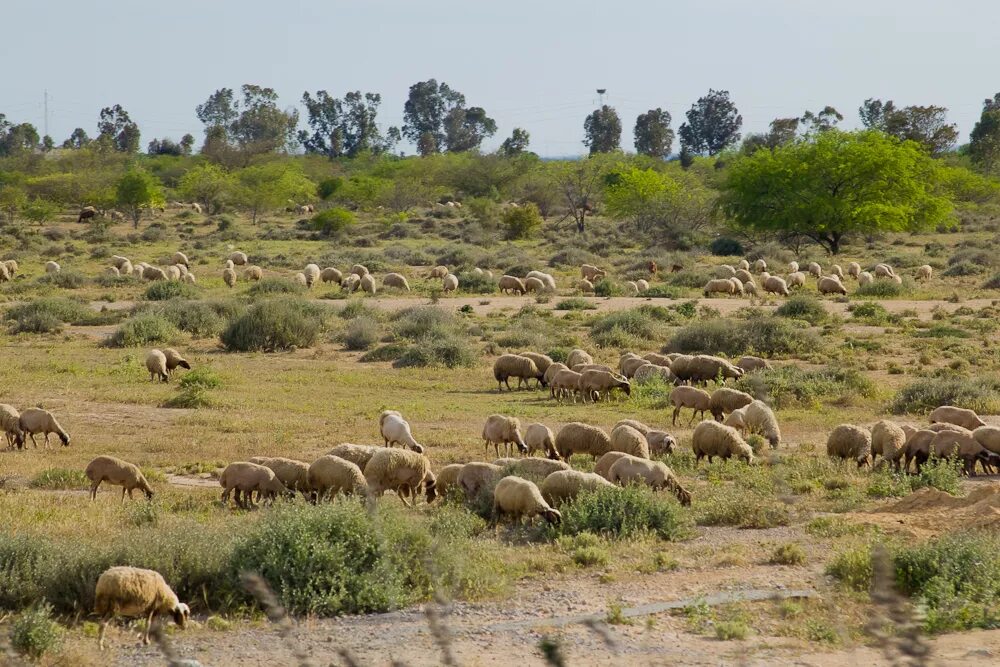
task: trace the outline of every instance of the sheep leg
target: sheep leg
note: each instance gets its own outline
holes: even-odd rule
[[[493,445],[495,450],[495,454],[497,458],[500,458],[499,451],[499,443],[493,441]]]
[[[29,432],[34,448],[38,449],[37,448],[37,442],[35,438],[35,434],[33,432]]]
[[[230,488],[225,488],[221,495],[221,502],[224,506],[228,504],[229,500]]]
[[[101,618],[99,630],[99,635],[98,639],[99,643],[99,650],[101,651],[105,650],[105,638],[107,627],[109,623],[111,618],[111,614],[107,614]]]
[[[91,489],[91,499],[92,501],[96,499],[96,493],[99,486],[101,482],[101,480],[99,480],[92,484]]]
[[[144,646],[150,644],[149,637],[153,621],[156,614],[155,608],[150,611],[148,615],[147,620],[145,631],[142,637],[142,642]]]
[[[126,492],[126,487],[123,486],[122,490],[121,503],[124,504]]]
[[[677,417],[680,412],[681,408],[680,406],[675,406],[673,413],[672,420],[672,425],[676,427]]]

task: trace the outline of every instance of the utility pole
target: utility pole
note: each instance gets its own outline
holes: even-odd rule
[[[601,88],[596,90],[596,91],[599,96],[599,104],[602,108],[604,106],[605,98],[604,100],[607,89]]]

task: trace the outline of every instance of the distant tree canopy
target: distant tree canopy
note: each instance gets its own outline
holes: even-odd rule
[[[302,101],[307,110],[307,122],[313,133],[302,130],[297,135],[307,152],[325,155],[331,158],[353,157],[364,151],[378,154],[390,151],[400,140],[399,128],[389,127],[383,135],[377,124],[377,115],[382,96],[374,93],[348,92],[342,100],[329,95],[326,90],[320,90],[313,96],[307,91],[303,94]]]
[[[6,120],[5,114],[0,114],[0,157],[15,155],[22,152],[32,151],[39,147],[40,138],[37,129],[29,123],[14,124]]]
[[[604,105],[600,108],[595,110],[586,117],[584,124],[585,137],[583,141],[584,145],[588,146],[591,155],[599,153],[610,153],[620,149],[622,126],[621,120],[616,110],[608,105]]]
[[[675,135],[670,126],[672,119],[670,113],[660,108],[656,108],[638,116],[634,128],[634,147],[638,154],[666,159],[670,155]]]
[[[243,208],[250,214],[252,223],[256,224],[261,213],[308,201],[316,196],[316,185],[305,176],[300,167],[280,162],[272,162],[260,165],[254,165],[238,171],[235,175],[234,198],[237,204]]]
[[[418,152],[424,156],[444,150],[451,152],[462,152],[478,148],[484,139],[494,135],[497,129],[495,121],[480,107],[466,108],[466,100],[463,94],[451,88],[444,82],[438,83],[434,78],[411,85],[404,107],[404,123],[401,134],[417,145]]]
[[[639,232],[653,237],[659,242],[674,244],[695,233],[713,218],[714,196],[696,177],[685,171],[677,170],[667,173],[632,166],[615,170],[606,177],[606,192],[604,201],[608,214],[614,218],[631,222]]]
[[[891,100],[884,102],[878,99],[868,98],[858,110],[862,123],[866,128],[879,130],[887,134],[903,140],[911,140],[920,144],[933,155],[938,155],[950,149],[957,142],[958,132],[956,125],[946,122],[947,109],[939,106],[909,106],[898,109]]]
[[[985,174],[994,174],[1000,172],[1000,93],[996,93],[992,99],[988,98],[984,101],[983,110],[980,117],[970,135],[969,154],[973,163]]]
[[[224,88],[217,90],[203,104],[196,106],[196,114],[205,126],[206,139],[201,152],[214,160],[228,164],[238,160],[245,164],[256,155],[288,151],[296,145],[296,130],[299,118],[296,110],[282,110],[277,106],[278,96],[274,89],[245,83],[241,88],[242,99],[236,99],[233,89]]]
[[[101,110],[99,117],[97,142],[100,147],[107,150],[113,150],[125,153],[134,153],[139,150],[140,138],[140,131],[137,124],[131,119],[127,111],[121,105],[117,104],[111,107],[106,107]]]
[[[807,127],[806,134],[812,134],[827,131],[834,128],[844,117],[837,109],[827,104],[821,111],[814,112],[806,110],[800,120],[801,123]]]
[[[527,130],[515,126],[510,137],[504,140],[499,149],[500,154],[509,157],[520,155],[527,151],[530,141],[530,135]]]
[[[132,169],[124,174],[119,180],[116,187],[116,203],[133,221],[134,227],[137,228],[143,212],[148,209],[163,206],[165,201],[160,181],[146,171],[139,169]]]
[[[807,140],[780,146],[771,151],[762,150],[737,160],[728,168],[720,197],[720,207],[737,226],[763,231],[797,234],[813,240],[832,254],[838,253],[845,238],[853,234],[873,231],[894,232],[926,230],[944,222],[951,209],[951,201],[942,191],[941,168],[915,142],[898,140],[878,132],[865,131],[850,133],[830,129]]]
[[[681,140],[682,152],[688,155],[706,154],[712,156],[716,155],[739,141],[742,118],[735,105],[730,99],[728,91],[717,91],[710,89],[707,95],[700,98],[686,113],[687,122],[683,123],[678,131]]]
[[[171,155],[175,156],[190,155],[192,151],[194,142],[194,137],[190,134],[185,134],[179,143],[175,142],[171,139],[167,138],[159,139],[154,139],[147,145],[147,155]]]
[[[90,143],[92,141],[84,129],[79,127],[74,129],[69,138],[64,141],[61,147],[65,149],[77,149],[82,148]]]

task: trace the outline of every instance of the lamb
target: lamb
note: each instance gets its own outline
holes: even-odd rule
[[[43,433],[45,437],[44,443],[47,448],[49,433],[56,433],[64,447],[70,445],[70,436],[60,425],[52,413],[40,408],[29,408],[20,413],[19,426],[23,432],[30,436],[33,443],[37,448],[37,443],[34,436],[38,433]]]
[[[333,267],[328,267],[321,270],[320,277],[321,281],[325,283],[333,283],[340,284],[343,279],[343,274],[337,269]]]
[[[691,505],[691,494],[682,487],[672,470],[662,462],[649,460],[626,454],[611,465],[608,475],[608,479],[612,484],[626,485],[630,483],[642,483],[655,490],[664,489],[671,491],[682,505],[687,506]]]
[[[326,455],[335,456],[353,463],[363,470],[364,467],[375,453],[382,447],[365,445],[359,445],[351,443],[343,443],[336,446],[327,453]]]
[[[671,391],[670,398],[671,403],[674,407],[672,420],[672,424],[676,426],[676,420],[682,408],[691,408],[693,411],[689,426],[700,412],[704,419],[704,413],[710,410],[711,404],[711,396],[707,391],[695,387],[685,386],[678,386]]]
[[[358,276],[360,278],[370,273],[368,269],[364,265],[358,264],[354,264],[351,268],[351,273]]]
[[[453,274],[448,273],[442,280],[442,288],[445,293],[456,291],[458,289],[459,283],[458,277]]]
[[[735,277],[737,271],[732,267],[728,265],[720,265],[715,268],[714,275],[720,280],[727,280],[732,277]]]
[[[431,270],[428,276],[430,278],[443,278],[450,273],[449,268],[443,265],[439,265],[431,269]]]
[[[858,276],[858,280],[859,286],[862,286],[870,284],[874,282],[874,279],[871,273],[867,272],[861,272]]]
[[[736,366],[744,370],[745,373],[748,373],[760,370],[767,370],[771,369],[771,364],[766,360],[762,358],[754,356],[743,356],[737,361]]]
[[[939,422],[943,422],[958,425],[971,431],[987,424],[972,410],[947,405],[938,407],[930,413],[929,418],[932,424]]]
[[[165,348],[163,351],[166,361],[166,368],[169,375],[178,367],[190,370],[191,366],[189,362],[183,358],[177,350],[172,348]]]
[[[639,458],[648,459],[650,455],[649,445],[645,435],[638,430],[627,424],[621,424],[612,429],[610,436],[610,451],[620,451]]]
[[[830,434],[827,441],[827,455],[831,457],[854,460],[860,468],[869,463],[872,451],[872,436],[870,431],[863,427],[847,424],[840,424]]]
[[[102,482],[106,481],[114,485],[123,486],[121,502],[124,503],[126,492],[131,500],[132,496],[132,491],[137,488],[145,493],[147,499],[152,499],[154,492],[144,476],[138,466],[115,457],[109,456],[98,456],[87,465],[85,473],[91,484],[90,494],[92,501],[96,499],[96,495],[98,488]]]
[[[559,403],[569,393],[572,397],[575,405],[577,394],[580,390],[581,373],[576,372],[568,369],[564,369],[557,372],[553,378],[550,387],[550,395],[554,396]]]
[[[510,514],[519,525],[524,518],[531,519],[535,516],[541,515],[549,524],[559,524],[561,520],[561,515],[558,510],[553,509],[544,499],[538,487],[532,482],[517,476],[510,476],[502,479],[498,482],[494,490],[493,516],[497,521],[502,514]]]
[[[851,261],[848,265],[847,274],[857,279],[861,273],[861,269],[860,265],[856,262]]]
[[[593,265],[587,264],[583,264],[581,267],[581,275],[583,279],[593,282],[601,278],[606,277],[606,272]]]
[[[314,262],[306,265],[303,271],[306,281],[307,286],[310,287],[320,278],[320,268]]]
[[[730,279],[715,279],[708,281],[703,290],[703,294],[707,299],[712,293],[735,294],[737,293],[735,285]]]
[[[116,615],[141,616],[147,619],[141,643],[148,645],[154,619],[157,615],[170,615],[179,628],[184,628],[190,616],[189,606],[181,602],[157,571],[125,566],[116,566],[106,570],[99,576],[95,590],[95,613],[101,617],[98,639],[99,650],[104,650],[107,626]]]
[[[695,428],[692,438],[692,448],[698,462],[705,456],[711,464],[713,457],[717,456],[723,459],[735,457],[751,464],[754,460],[752,448],[743,439],[735,429],[712,420],[703,421]]]
[[[520,459],[512,458],[501,458],[493,461],[493,464],[519,475],[525,475],[542,479],[555,472],[565,470],[571,469],[570,465],[562,461],[549,459],[528,457]]]
[[[436,498],[435,479],[428,459],[422,454],[409,450],[383,449],[375,454],[364,468],[364,476],[367,482],[369,500],[381,497],[386,490],[394,490],[405,505],[415,506],[418,493],[423,490],[428,504]],[[413,502],[407,502],[406,497],[411,497]]]
[[[544,499],[552,506],[558,506],[564,502],[574,500],[581,491],[595,491],[604,488],[614,488],[613,484],[601,476],[594,473],[586,473],[574,470],[567,470],[553,473],[547,476],[542,483],[540,490]]]
[[[237,275],[234,269],[230,268],[225,268],[222,273],[222,277],[224,282],[229,288],[233,288],[237,281]]]
[[[533,360],[527,357],[513,354],[504,354],[496,359],[493,369],[494,376],[498,384],[498,391],[502,391],[504,384],[510,391],[509,378],[518,378],[517,388],[521,389],[522,383],[528,386],[530,379],[538,379],[540,386],[544,379],[544,372],[540,371],[538,367]]]
[[[579,364],[593,364],[594,361],[590,354],[583,350],[578,348],[571,350],[567,357],[566,365],[571,368]]]
[[[583,278],[577,285],[578,289],[583,293],[588,294],[594,294],[595,290],[594,284],[587,280]]]
[[[177,265],[184,265],[185,267],[189,267],[190,263],[187,257],[183,252],[178,251],[173,254],[171,259],[171,263]]]
[[[47,261],[45,265],[45,272],[49,274],[60,273],[61,269],[60,265],[54,261]]]
[[[435,488],[438,495],[445,498],[452,487],[457,487],[458,477],[465,464],[457,463],[459,464],[451,464],[444,467],[436,473],[436,481]]]
[[[396,288],[405,291],[410,291],[410,288],[407,279],[402,275],[398,273],[388,273],[383,278],[383,288]]]
[[[630,396],[631,390],[631,385],[625,378],[604,370],[585,370],[581,375],[579,384],[584,400],[589,396],[593,402],[599,400],[602,391],[609,397],[613,390],[618,389],[624,392],[626,396]]]
[[[880,456],[897,470],[899,470],[900,462],[905,450],[906,434],[898,424],[887,420],[880,420],[874,424],[871,430],[871,448],[873,465],[876,456]]]
[[[927,280],[931,279],[933,273],[933,269],[930,265],[924,264],[926,265],[922,265],[916,269],[916,276],[915,276],[917,280]]]
[[[0,428],[4,429],[9,449],[17,448],[19,449],[24,446],[24,433],[19,424],[20,415],[16,409],[12,406],[7,404],[0,404]]]
[[[238,251],[231,253],[228,259],[235,265],[242,266],[248,264],[248,257],[245,253]]]
[[[468,499],[473,499],[485,490],[489,489],[493,484],[503,476],[503,468],[496,464],[481,462],[472,462],[464,465],[458,474],[457,484],[464,492]]]
[[[726,414],[748,405],[754,401],[753,397],[744,392],[733,389],[723,387],[715,390],[710,397],[709,409],[716,420],[722,422]]]
[[[385,442],[386,447],[392,447],[395,443],[419,453],[423,453],[424,447],[417,442],[412,435],[411,428],[409,424],[398,411],[386,410],[380,413],[379,420],[380,432]]]
[[[513,443],[522,454],[529,451],[520,431],[520,421],[516,418],[493,413],[487,419],[481,435],[484,440],[487,453],[489,446],[493,445],[496,455],[499,456],[499,447],[501,443],[505,446],[505,453],[509,452]]]
[[[526,288],[522,280],[514,276],[504,275],[499,281],[498,285],[500,289],[501,293],[514,293],[518,295],[522,295],[526,292]]]
[[[983,447],[974,436],[974,434],[951,431],[942,431],[937,434],[932,441],[930,446],[937,456],[944,458],[959,458],[963,460],[965,473],[970,476],[975,475],[975,465],[977,461],[983,465],[984,471],[1000,466],[1000,455],[994,453]]]
[[[809,273],[818,279],[822,276],[822,268],[818,263],[814,262],[810,262],[807,268],[808,273]]]
[[[258,266],[249,266],[244,272],[244,278],[247,280],[258,281],[262,279],[263,275],[262,269]]]
[[[838,294],[847,295],[847,290],[846,289],[839,279],[832,277],[826,276],[820,278],[817,285],[818,291],[822,294]]]
[[[539,278],[533,277],[526,277],[523,281],[527,293],[540,293],[544,288],[544,283]],[[633,282],[634,292],[635,293],[639,292],[638,291]]]
[[[781,436],[779,425],[773,412],[767,404],[759,400],[755,400],[744,408],[743,421],[746,432],[763,436],[769,443],[772,448],[776,448],[780,444]]]
[[[756,273],[761,273],[767,270],[767,266],[766,261],[762,259],[759,259],[754,262],[753,266]]]
[[[558,452],[555,446],[555,436],[551,429],[540,423],[532,423],[527,426],[524,433],[524,442],[530,455],[540,451],[550,458],[555,459],[559,458]]]
[[[279,481],[292,493],[299,491],[306,499],[310,497],[312,489],[308,478],[309,464],[302,461],[281,457],[252,457],[249,462],[264,466],[272,470]]]
[[[238,507],[245,509],[253,509],[253,493],[257,491],[259,499],[263,498],[265,502],[272,501],[278,495],[284,495],[288,493],[288,489],[278,480],[274,472],[265,466],[245,461],[229,463],[218,480],[224,490],[221,496],[222,505],[228,505],[230,493],[235,490],[234,500]]]
[[[777,276],[770,276],[763,280],[762,285],[765,292],[777,294],[783,296],[788,296],[789,292],[786,282],[781,278]]]
[[[159,379],[166,383],[169,379],[169,375],[166,366],[167,362],[165,354],[161,351],[157,349],[152,349],[147,355],[145,363],[148,371],[151,377],[151,381]]]
[[[604,431],[598,427],[579,422],[572,422],[563,426],[557,434],[555,443],[556,449],[562,459],[568,461],[574,453],[587,454],[591,455],[595,460],[612,449],[610,436]]]
[[[313,492],[315,502],[321,502],[328,496],[332,498],[340,493],[347,495],[357,494],[362,495],[367,492],[367,481],[360,467],[355,463],[333,455],[324,455],[315,460],[307,468],[307,481],[308,487]]]

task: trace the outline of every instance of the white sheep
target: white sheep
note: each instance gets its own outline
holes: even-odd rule
[[[570,465],[562,461],[542,458],[530,457],[526,458],[504,458],[496,459],[493,464],[518,475],[536,477],[542,479],[555,472],[571,469]]]
[[[676,425],[677,416],[679,415],[682,408],[690,408],[693,410],[691,419],[688,424],[692,423],[699,412],[704,419],[704,412],[711,410],[711,396],[707,391],[695,387],[685,386],[678,386],[671,391],[670,398],[670,402],[674,407],[672,420],[672,424]]]
[[[603,278],[607,275],[605,271],[593,265],[587,264],[583,264],[581,267],[581,277],[586,280],[593,282],[601,278]]]
[[[554,396],[560,402],[568,393],[572,396],[574,404],[576,403],[576,396],[580,389],[580,384],[581,374],[577,372],[567,369],[563,369],[557,371],[550,384],[550,395]]]
[[[159,379],[166,383],[169,379],[167,369],[167,360],[165,355],[161,350],[153,349],[147,355],[145,362],[146,367],[151,377],[151,381]]]
[[[550,458],[554,459],[558,458],[558,452],[555,446],[555,436],[551,429],[543,424],[539,423],[532,423],[527,426],[524,433],[524,442],[530,455],[540,451]]]
[[[871,447],[873,464],[876,456],[881,456],[898,470],[900,466],[900,460],[904,453],[906,434],[897,423],[886,420],[880,420],[874,424],[871,430]]]
[[[377,293],[377,285],[374,276],[370,274],[363,275],[359,282],[360,289],[368,294],[373,295]]]
[[[321,271],[320,276],[321,281],[325,283],[333,283],[340,284],[343,279],[343,273],[334,267],[326,267]],[[399,275],[397,274],[388,274],[391,275]]]
[[[442,497],[446,497],[450,488],[457,487],[458,477],[465,464],[458,463],[456,464],[450,464],[440,469],[436,474],[436,481],[435,488],[438,495]]]
[[[47,261],[45,265],[45,272],[49,274],[60,273],[61,269],[60,265],[54,261]]]
[[[712,294],[717,293],[728,294],[732,295],[737,293],[737,288],[730,278],[719,278],[717,279],[713,279],[708,281],[703,289],[703,296],[707,298]]]
[[[504,384],[508,390],[512,390],[509,384],[509,378],[518,378],[517,389],[521,388],[522,384],[529,388],[528,383],[530,379],[537,379],[540,385],[544,382],[544,372],[535,364],[534,360],[528,357],[514,354],[504,354],[497,358],[493,367],[494,376],[498,384],[498,391],[502,391]]]
[[[166,361],[166,367],[168,374],[172,374],[175,369],[179,367],[190,370],[191,366],[189,362],[183,358],[177,350],[173,348],[165,348],[163,351]]]
[[[650,286],[649,282],[644,279],[640,279],[635,282],[640,293],[644,293],[649,290]]]
[[[99,649],[104,651],[107,626],[115,616],[140,616],[146,619],[142,642],[148,646],[154,618],[159,615],[170,615],[179,628],[184,628],[190,616],[189,606],[181,602],[157,571],[117,565],[106,570],[99,576],[95,590],[95,613],[101,617],[98,639]]]
[[[229,288],[233,288],[237,281],[237,274],[233,268],[225,268],[222,272],[222,277],[224,282]]]
[[[450,272],[448,267],[444,265],[439,265],[434,267],[433,267],[428,275],[429,278],[434,279],[439,279],[443,278],[449,274]]]
[[[428,504],[436,497],[435,480],[429,461],[423,454],[403,449],[382,449],[376,453],[366,465],[363,472],[367,485],[367,493],[370,500],[374,500],[382,496],[386,490],[394,490],[405,505],[415,506],[418,494],[424,490]],[[407,497],[412,497],[412,503],[407,501]]]
[[[478,462],[473,462],[464,465],[457,475],[456,483],[463,491],[468,499],[474,499],[482,492],[488,489],[504,475],[503,466],[492,463]]]
[[[262,269],[258,266],[249,266],[244,272],[244,277],[246,280],[257,281],[261,280],[263,276]]]
[[[576,348],[571,350],[567,357],[566,364],[568,368],[572,368],[580,364],[593,364],[594,361],[591,355],[582,349]]]
[[[364,445],[359,445],[351,443],[341,443],[330,450],[327,454],[338,457],[353,463],[363,470],[364,467],[375,453],[382,448],[378,446]]]
[[[786,282],[781,278],[777,276],[769,276],[763,280],[762,285],[765,292],[777,294],[783,296],[788,296],[789,292]]]
[[[799,272],[799,265],[797,261],[792,261],[790,262],[789,263],[789,273],[794,273]]]
[[[683,488],[673,471],[665,464],[659,461],[653,461],[630,455],[625,455],[614,462],[610,467],[608,474],[608,481],[624,486],[631,483],[641,483],[655,490],[664,489],[671,491],[682,505],[687,506],[691,504],[691,494]]]
[[[610,434],[610,450],[624,452],[637,457],[648,459],[650,455],[649,444],[645,435],[633,427],[627,424],[619,424],[614,427]]]
[[[316,502],[322,502],[328,495],[332,498],[339,493],[347,495],[353,494],[364,495],[367,491],[367,482],[361,469],[357,464],[339,457],[331,455],[324,455],[315,460],[308,468],[308,483]]]
[[[765,259],[759,259],[754,262],[753,267],[755,272],[761,273],[767,270],[767,265]]]
[[[708,420],[700,422],[694,430],[692,438],[692,446],[697,462],[706,456],[710,464],[715,456],[725,459],[733,457],[752,463],[754,459],[752,448],[748,445],[734,428],[719,423],[713,420]]]
[[[46,448],[48,447],[48,437],[50,433],[55,433],[65,447],[70,445],[70,436],[61,426],[52,413],[41,408],[29,408],[20,413],[19,426],[23,432],[30,436],[36,448],[35,434],[43,433],[45,437],[44,443]]]
[[[102,455],[95,458],[88,464],[84,473],[91,482],[90,498],[95,501],[98,488],[102,482],[123,486],[121,502],[124,503],[126,492],[130,499],[133,498],[132,491],[136,488],[145,493],[147,499],[152,499],[154,492],[144,476],[138,466],[115,457]]]
[[[749,270],[750,266],[749,261],[745,259],[741,259],[738,263],[737,270]]]
[[[929,419],[932,424],[942,422],[961,426],[971,431],[987,424],[972,410],[946,405],[935,409],[929,414]]]
[[[736,275],[736,269],[728,265],[720,265],[714,268],[714,274],[718,280],[727,280]]]
[[[618,389],[624,392],[626,396],[630,396],[631,386],[628,380],[612,372],[608,369],[587,369],[582,372],[579,382],[579,388],[585,402],[588,397],[593,401],[599,400],[602,394],[608,398],[613,390]]]
[[[0,404],[0,427],[5,433],[9,449],[17,448],[19,449],[24,446],[24,433],[19,423],[20,413],[13,406],[6,404]]]
[[[286,495],[289,491],[277,478],[274,472],[268,467],[246,461],[232,462],[224,469],[219,479],[220,485],[224,490],[221,496],[222,505],[228,504],[230,495],[235,489],[234,500],[239,508],[248,509],[253,507],[253,495],[256,491],[259,499],[263,498],[265,502],[272,501],[277,495]]]
[[[587,454],[596,459],[611,450],[611,440],[609,435],[598,427],[580,422],[570,422],[562,427],[557,434],[555,443],[557,451],[563,460],[569,460],[574,453]]]
[[[822,269],[821,265],[816,262],[810,262],[807,268],[807,272],[812,275],[818,279],[822,276]]]
[[[398,411],[390,410],[384,410],[379,417],[380,433],[384,439],[386,447],[391,447],[396,444],[410,449],[418,453],[423,453],[424,447],[417,442],[413,436],[408,422]]]
[[[531,481],[515,476],[508,476],[499,481],[494,490],[493,514],[496,521],[504,514],[512,516],[519,525],[524,518],[530,519],[539,515],[551,524],[559,524],[561,520],[561,515],[558,510],[553,509],[544,499],[538,487]]]
[[[496,456],[499,456],[499,447],[502,443],[505,448],[505,454],[509,452],[512,445],[516,445],[518,450],[522,453],[528,453],[528,448],[520,432],[520,421],[516,418],[493,413],[486,420],[482,433],[487,453],[490,445],[494,447]]]
[[[173,254],[171,259],[171,263],[177,265],[184,265],[185,267],[189,267],[190,263],[187,257],[183,252],[178,251]]]
[[[930,280],[933,274],[933,269],[930,265],[924,264],[926,265],[922,265],[916,269],[916,276],[915,276],[917,280]]]
[[[459,281],[458,277],[450,273],[442,278],[442,288],[445,293],[456,291],[459,286]]]
[[[745,407],[743,414],[744,427],[747,432],[763,436],[773,449],[780,445],[781,434],[777,419],[770,407],[765,403],[759,400],[755,400]]]
[[[594,466],[593,473],[597,474],[606,479],[609,479],[609,473],[613,464],[623,457],[628,456],[628,452],[618,451],[609,451],[600,457],[596,462]]]
[[[306,283],[308,287],[311,287],[320,277],[321,272],[319,266],[313,263],[310,263],[305,266],[303,273],[306,279]]]
[[[753,397],[744,392],[725,387],[714,390],[710,396],[709,409],[713,416],[716,420],[722,422],[726,414],[748,405],[754,401]]]
[[[234,265],[242,266],[248,264],[248,257],[245,253],[238,251],[231,253],[228,259]]]
[[[508,275],[503,275],[499,280],[498,285],[501,293],[506,293],[510,292],[522,295],[526,293],[526,287],[521,279],[517,277]]]
[[[582,293],[587,294],[593,294],[595,291],[595,287],[593,283],[586,279],[582,279],[577,283],[577,287]]]
[[[187,284],[193,285],[196,284],[196,278],[195,274],[189,272],[183,276],[182,281]]]
[[[351,273],[358,276],[360,278],[370,273],[368,269],[364,265],[358,264],[354,264],[351,268]]]
[[[308,280],[303,272],[298,272],[293,275],[292,280],[297,284],[304,287],[308,287]]]
[[[871,273],[867,272],[860,272],[858,276],[858,280],[859,286],[863,286],[874,283],[874,278]]]
[[[846,287],[842,284],[840,280],[831,276],[825,276],[820,278],[817,284],[818,291],[822,294],[839,294],[846,295],[847,293]]]
[[[249,462],[264,466],[272,470],[279,481],[291,492],[299,491],[307,499],[311,497],[311,487],[308,480],[309,464],[302,461],[281,457],[251,457]]]
[[[552,506],[558,506],[564,502],[574,500],[581,491],[594,491],[606,488],[616,488],[613,484],[606,479],[594,473],[586,473],[575,470],[553,472],[543,480],[540,490],[544,499]]]
[[[382,280],[384,288],[396,288],[405,291],[410,291],[410,288],[407,279],[402,275],[398,273],[389,273],[384,276]]]
[[[847,273],[848,275],[857,279],[861,273],[861,268],[859,263],[851,261],[848,265]]]

